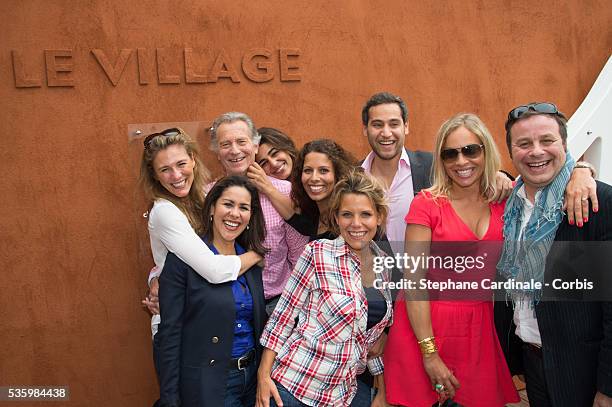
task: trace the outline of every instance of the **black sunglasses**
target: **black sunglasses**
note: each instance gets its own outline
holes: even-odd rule
[[[459,148],[455,148],[443,149],[440,154],[441,159],[444,161],[453,161],[457,159],[460,153],[467,158],[476,158],[481,154],[484,149],[484,144],[470,144]]]
[[[179,134],[182,134],[182,131],[178,128],[170,128],[159,132],[150,134],[144,139],[143,144],[145,148],[148,148],[150,143],[152,139],[158,136],[162,136],[166,137],[171,136],[175,136]]]
[[[508,121],[516,120],[520,118],[524,114],[530,110],[531,110],[537,113],[548,114],[558,114],[560,113],[558,109],[555,104],[547,102],[538,102],[532,103],[526,105],[522,105],[515,108],[511,110],[508,114]]]

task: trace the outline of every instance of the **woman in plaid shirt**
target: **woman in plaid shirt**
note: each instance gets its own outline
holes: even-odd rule
[[[284,406],[350,406],[357,389],[356,376],[368,368],[375,377],[379,391],[372,405],[385,405],[385,393],[382,379],[383,367],[381,358],[367,359],[368,351],[392,322],[392,303],[390,290],[382,289],[382,283],[390,280],[390,270],[373,271],[374,257],[387,255],[371,241],[379,228],[385,224],[387,209],[382,188],[368,175],[355,170],[336,185],[330,204],[330,221],[332,229],[341,236],[334,240],[321,239],[309,243],[299,260],[261,337],[261,343],[265,348],[258,374],[258,387],[257,406],[266,407],[282,401]],[[381,301],[367,301],[366,291],[374,286]],[[371,315],[375,309],[382,310],[377,317]]]

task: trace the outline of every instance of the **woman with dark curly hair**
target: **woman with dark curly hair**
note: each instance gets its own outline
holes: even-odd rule
[[[292,188],[291,196],[295,206],[299,209],[300,214],[295,214],[286,221],[303,235],[310,236],[311,240],[322,238],[336,238],[330,235],[328,207],[330,197],[338,180],[346,176],[355,166],[355,160],[351,154],[333,140],[327,139],[318,139],[305,144],[296,158],[291,176]]]

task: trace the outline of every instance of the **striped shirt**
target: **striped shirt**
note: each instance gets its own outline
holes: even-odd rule
[[[308,244],[290,277],[278,303],[265,328],[261,338],[261,344],[277,353],[270,375],[303,403],[313,406],[348,406],[356,393],[357,385],[356,376],[368,368],[374,376],[383,373],[382,358],[367,360],[368,351],[392,320],[391,293],[387,290],[381,290],[387,305],[387,310],[382,320],[367,331],[367,299],[362,285],[359,259],[340,236],[334,240],[317,240]],[[389,282],[390,272],[386,270],[376,274],[377,279]],[[371,246],[376,256],[387,256],[373,242]]]

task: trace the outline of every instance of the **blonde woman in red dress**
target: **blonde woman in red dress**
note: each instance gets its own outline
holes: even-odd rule
[[[492,296],[458,291],[431,301],[427,300],[432,294],[405,290],[406,301],[399,297],[395,307],[395,322],[391,329],[386,347],[384,360],[388,402],[395,405],[415,407],[429,407],[438,401],[450,398],[461,405],[472,407],[500,407],[519,400],[498,341],[494,325]],[[433,163],[434,178],[433,186],[416,196],[406,217],[406,253],[416,256],[443,256],[464,243],[444,247],[440,242],[475,242],[475,245],[502,240],[502,232],[504,203],[489,203],[485,195],[494,185],[495,175],[499,168],[500,158],[492,136],[479,118],[472,114],[459,114],[446,121],[438,132]],[[457,275],[456,270],[432,269],[421,269],[408,276],[418,282],[421,278],[443,281],[449,278],[459,282],[474,277],[467,272]],[[483,269],[476,279],[489,278],[493,279],[501,245],[487,245],[488,256]],[[459,294],[463,298],[459,299],[452,294]]]

